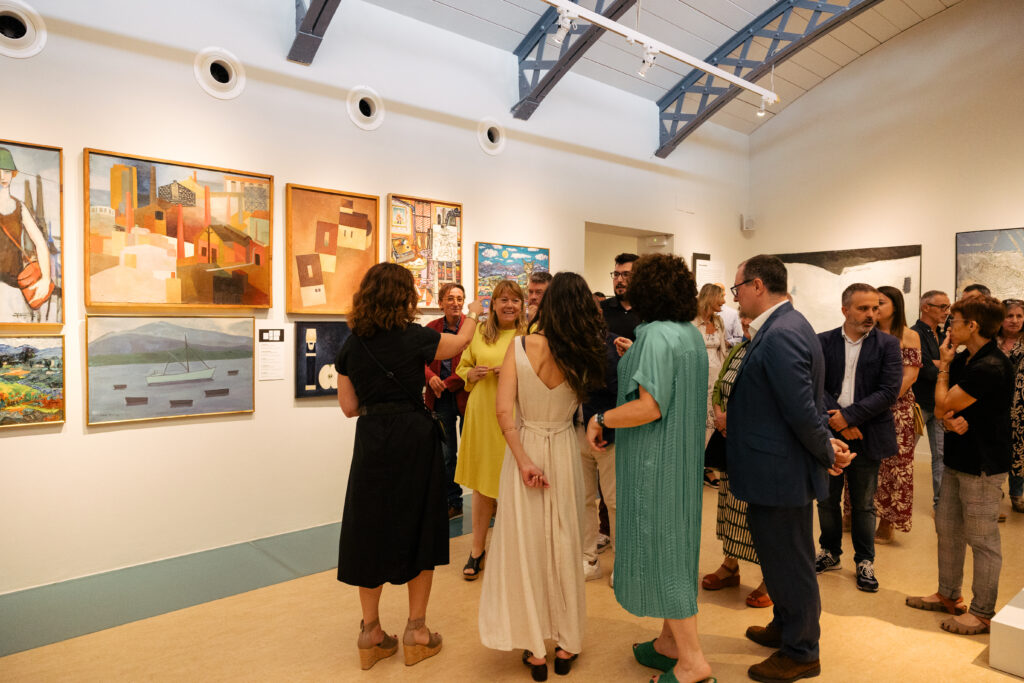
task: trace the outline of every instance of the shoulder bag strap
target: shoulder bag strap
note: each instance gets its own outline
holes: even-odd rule
[[[363,342],[362,338],[356,335],[357,339],[365,352],[384,374],[389,379],[399,386],[409,399],[413,403],[424,410],[427,414],[432,416],[431,411],[428,410],[421,397],[417,399],[414,393],[407,386],[402,384],[397,378],[394,373],[383,366],[383,365],[369,349],[367,345]]]

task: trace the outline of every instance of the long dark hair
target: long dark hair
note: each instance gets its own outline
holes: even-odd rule
[[[893,303],[893,315],[890,327],[890,333],[898,339],[902,347],[904,331],[907,327],[904,298],[902,292],[897,288],[890,286],[881,286],[877,288],[879,293],[887,297]]]
[[[411,272],[398,264],[381,263],[373,266],[366,272],[353,299],[353,307],[348,316],[348,323],[354,333],[360,337],[371,336],[380,330],[403,329],[415,319],[418,297]]]
[[[606,356],[606,329],[603,317],[584,278],[573,272],[560,272],[555,275],[539,305],[534,325],[537,332],[543,333],[556,364],[573,390],[581,401],[585,401],[589,392],[602,386],[605,382]]]

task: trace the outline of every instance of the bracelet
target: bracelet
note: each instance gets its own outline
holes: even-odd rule
[[[605,416],[604,411],[600,413],[596,413],[594,417],[599,425],[603,428],[605,427]]]
[[[947,370],[939,370],[937,374],[941,375],[942,374],[949,374],[949,371]]]
[[[473,320],[475,322],[479,322],[479,317],[477,313],[473,312],[466,314],[466,318]]]

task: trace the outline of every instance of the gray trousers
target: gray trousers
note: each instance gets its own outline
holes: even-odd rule
[[[933,500],[933,508],[938,506],[940,486],[943,472],[944,438],[944,429],[941,418],[934,415],[933,411],[922,407],[922,414],[925,424],[925,431],[928,439],[931,452],[932,466]]]
[[[1000,534],[998,526],[999,506],[1002,493],[1001,488],[1007,477],[1007,473],[977,476],[946,468],[943,474],[935,522],[938,539],[939,594],[954,601],[962,595],[963,572],[967,543],[971,546],[974,565],[970,613],[989,620],[994,616],[1002,561]]]

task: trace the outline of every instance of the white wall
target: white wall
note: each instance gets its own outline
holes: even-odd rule
[[[833,75],[751,136],[751,209],[758,227],[749,244],[751,252],[791,252],[922,244],[922,289],[943,289],[952,294],[955,275],[955,232],[1024,226],[1024,42],[1019,34],[1024,23],[1024,3],[1019,0],[966,0],[901,34]],[[908,301],[908,317],[917,309]]]
[[[284,60],[294,32],[293,2],[180,0],[176,4],[29,0],[45,17],[50,33],[45,51],[31,60],[0,59],[5,106],[0,107],[0,138],[62,146],[65,151],[65,239],[67,295],[67,423],[60,427],[0,431],[0,593],[337,521],[342,507],[354,428],[331,401],[294,402],[290,379],[256,384],[256,414],[86,428],[82,278],[82,151],[84,147],[275,174],[274,309],[256,312],[257,321],[284,325],[284,183],[289,182],[377,195],[398,192],[465,203],[464,270],[471,279],[475,240],[550,246],[553,269],[584,269],[583,227],[586,220],[674,233],[678,252],[702,251],[737,259],[746,252],[733,227],[747,197],[747,138],[712,124],[690,139],[667,161],[657,159],[656,105],[570,73],[528,122],[513,121],[507,110],[518,99],[514,56],[355,0],[343,1],[313,66],[303,67]],[[218,101],[201,92],[191,73],[194,54],[209,45],[231,49],[246,65],[249,86],[240,98]],[[344,99],[358,83],[378,89],[387,105],[386,121],[375,133],[358,130],[347,118]],[[476,143],[476,124],[487,115],[508,126],[508,149],[498,157],[485,156]]]

